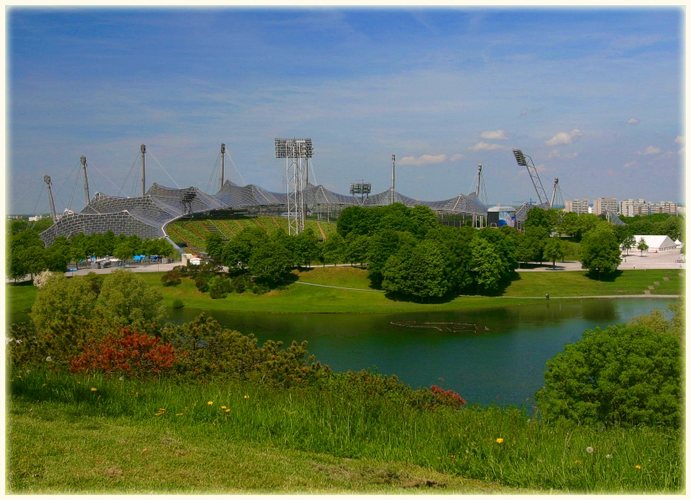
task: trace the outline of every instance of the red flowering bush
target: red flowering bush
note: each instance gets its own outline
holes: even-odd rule
[[[159,338],[124,328],[119,335],[110,335],[97,342],[87,343],[84,347],[82,353],[70,361],[70,371],[75,372],[82,372],[99,371],[107,374],[120,373],[136,377],[162,373],[172,368],[176,360],[175,348],[169,343],[161,343]]]
[[[466,405],[466,400],[456,392],[452,390],[445,390],[433,384],[430,389],[433,394],[435,398],[440,404],[444,406],[448,406],[456,408],[460,408]]]

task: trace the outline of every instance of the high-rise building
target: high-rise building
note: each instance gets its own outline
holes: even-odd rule
[[[602,197],[594,200],[593,214],[600,215],[607,212],[614,213],[619,213],[619,204],[615,198],[610,198]]]
[[[565,200],[565,212],[573,212],[579,214],[585,214],[589,213],[589,200],[585,199],[581,200]]]
[[[627,217],[631,217],[639,215],[649,215],[650,211],[650,205],[643,199],[629,199],[623,200],[620,204],[620,214]]]

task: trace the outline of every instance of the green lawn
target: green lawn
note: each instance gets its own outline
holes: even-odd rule
[[[10,377],[8,408],[7,486],[10,493],[289,493],[294,492],[449,493],[606,492],[610,493],[677,492],[683,488],[683,439],[681,430],[654,427],[614,428],[544,424],[516,408],[475,407],[426,410],[410,405],[395,392],[372,392],[378,385],[353,385],[346,379],[321,386],[286,389],[239,381],[136,380],[19,370]]]
[[[647,289],[653,295],[682,295],[685,273],[677,270],[637,270],[625,271],[613,281],[599,281],[590,279],[582,272],[521,272],[499,297],[476,296],[462,296],[446,302],[425,304],[391,300],[382,291],[370,289],[366,270],[352,267],[318,267],[313,269],[296,273],[299,281],[262,295],[256,295],[250,292],[229,295],[224,299],[211,299],[208,293],[199,293],[191,279],[184,279],[181,285],[174,287],[163,287],[160,283],[161,273],[139,273],[145,281],[160,290],[167,306],[171,308],[174,299],[180,299],[186,307],[196,309],[232,311],[249,311],[279,313],[378,313],[432,311],[485,308],[496,306],[499,300],[502,305],[519,304],[541,299],[548,293],[553,298],[564,297],[631,295],[643,295]],[[6,285],[8,315],[16,320],[26,319],[36,292],[33,286],[20,286]]]

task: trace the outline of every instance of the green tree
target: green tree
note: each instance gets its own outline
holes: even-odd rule
[[[292,267],[292,257],[289,251],[282,245],[275,241],[271,241],[253,249],[248,265],[248,269],[250,273],[258,283],[271,287],[284,283],[290,275]]]
[[[586,331],[582,339],[575,343],[567,345],[564,350],[547,363],[544,386],[537,394],[538,406],[543,417],[548,422],[564,420],[581,424],[634,425],[661,425],[679,427],[682,418],[681,349],[678,335],[670,332],[668,327],[662,331],[650,329],[649,324],[660,324],[660,317],[651,322],[645,321],[627,325],[617,325],[606,328]]]
[[[212,233],[207,236],[206,241],[206,251],[211,259],[218,263],[222,262],[223,256],[223,250],[225,243],[223,238],[221,234],[217,233]]]
[[[299,266],[310,266],[313,261],[319,257],[320,244],[319,239],[312,228],[308,228],[298,234],[293,239],[293,249],[296,262]]]
[[[471,268],[475,283],[479,290],[486,292],[494,292],[498,290],[502,283],[503,277],[502,269],[504,265],[500,256],[492,243],[481,237],[473,238],[470,244],[471,256]]]
[[[563,259],[565,252],[561,240],[557,238],[549,238],[546,242],[544,247],[543,254],[545,258],[552,261],[553,268],[557,267],[556,266],[556,260]]]
[[[223,250],[223,263],[231,269],[242,269],[246,268],[252,255],[254,249],[268,243],[269,238],[266,232],[258,228],[246,227],[226,244]]]
[[[642,253],[646,251],[650,248],[649,247],[644,238],[643,239],[642,237],[637,246],[637,249],[641,252],[641,256],[644,254]]]
[[[345,244],[343,256],[345,262],[352,264],[361,264],[366,263],[371,239],[369,236],[357,234],[353,232],[349,233],[345,239]]]
[[[449,293],[451,285],[447,277],[445,256],[439,244],[433,241],[423,241],[410,250],[408,249],[391,256],[387,261],[382,272],[383,277],[382,288],[388,292],[397,295],[423,301],[444,297]]]
[[[30,315],[36,334],[37,345],[41,356],[58,365],[66,365],[71,356],[76,355],[81,349],[85,341],[89,339],[93,331],[93,323],[94,305],[97,295],[88,279],[68,278],[61,274],[55,274],[48,279],[44,286],[37,290],[36,298],[32,306]]]
[[[369,242],[367,257],[367,261],[368,277],[373,288],[380,288],[383,280],[383,270],[387,260],[394,254],[400,252],[404,252],[413,247],[416,242],[414,238],[410,233],[397,231],[390,229],[384,229],[372,235]]]
[[[104,325],[112,330],[125,326],[131,326],[147,331],[153,325],[161,321],[165,316],[165,310],[163,304],[163,299],[159,291],[151,287],[140,277],[136,274],[125,270],[117,270],[105,276],[100,287],[100,292],[94,307],[94,317],[98,317]]]
[[[621,244],[621,246],[626,252],[627,257],[629,254],[629,250],[634,247],[635,243],[635,239],[633,235],[626,235],[623,240]]]
[[[322,256],[323,262],[332,263],[340,263],[344,261],[345,249],[345,241],[340,234],[336,233],[327,238],[322,245]]]
[[[619,245],[612,229],[606,223],[585,234],[581,243],[580,252],[580,259],[583,268],[588,270],[589,274],[598,278],[611,275],[615,273],[621,261]]]

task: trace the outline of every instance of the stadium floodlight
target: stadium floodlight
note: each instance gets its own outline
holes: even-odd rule
[[[311,138],[294,139],[276,138],[275,141],[275,154],[276,158],[312,158],[313,154],[313,150]]]
[[[514,155],[518,165],[521,166],[528,166],[526,160],[524,153],[520,150],[518,149],[514,149],[513,152]]]

